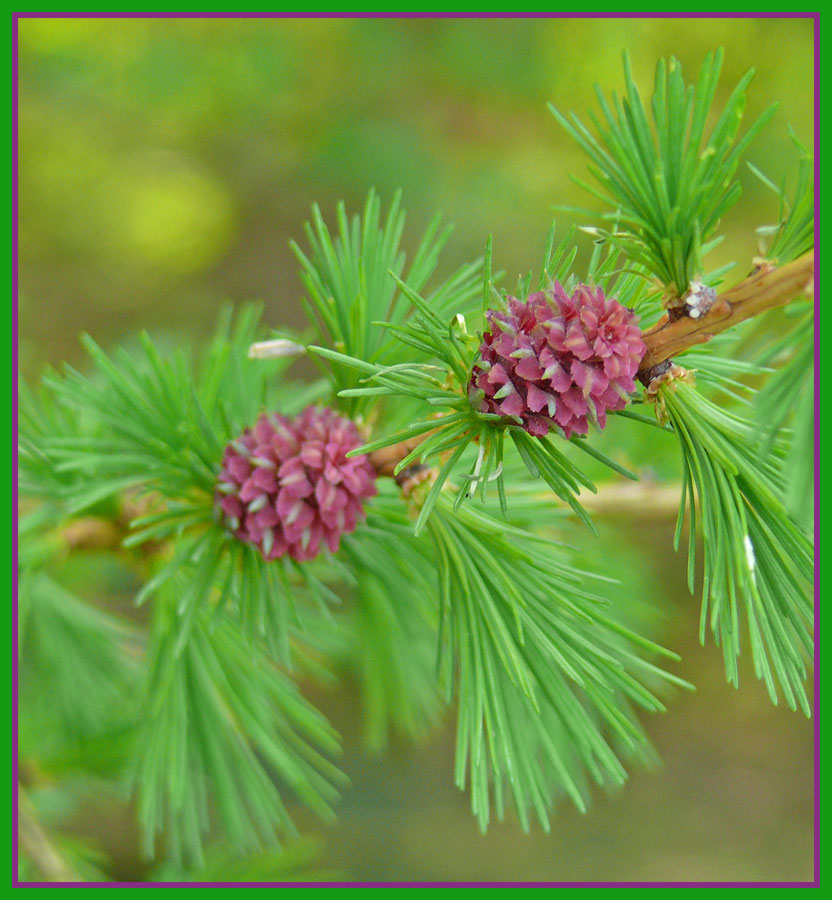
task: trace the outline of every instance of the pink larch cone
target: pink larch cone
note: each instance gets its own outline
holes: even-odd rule
[[[255,544],[267,560],[276,559],[287,554],[297,561],[310,560],[319,554],[323,542],[334,553],[339,547],[341,535],[354,531],[358,520],[364,517],[363,501],[377,493],[375,482],[376,472],[366,456],[345,457],[349,451],[361,445],[362,441],[354,423],[329,409],[309,406],[293,420],[277,414],[262,414],[253,428],[247,430],[226,448],[216,492],[217,505],[226,525],[238,540]]]
[[[606,299],[601,289],[578,285],[571,298],[557,282],[551,290],[531,294],[525,302],[509,297],[507,311],[488,311],[489,330],[484,334],[479,359],[472,372],[468,395],[473,405],[480,410],[519,419],[530,434],[544,437],[555,426],[569,439],[573,432],[586,435],[589,421],[595,421],[600,429],[606,425],[606,411],[624,409],[628,394],[635,389],[634,379],[646,349],[634,313],[613,299]]]

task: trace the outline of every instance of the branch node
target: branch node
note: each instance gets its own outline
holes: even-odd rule
[[[646,388],[649,388],[653,381],[667,373],[673,364],[672,360],[668,359],[654,366],[639,371],[637,377]]]
[[[436,469],[428,466],[422,463],[416,463],[407,467],[394,476],[394,480],[401,490],[404,498],[409,499],[417,486],[429,480],[433,480],[438,473]]]
[[[695,387],[695,370],[688,370],[676,364],[671,360],[667,360],[648,370],[654,373],[647,384],[647,389],[645,393],[645,401],[654,403],[657,421],[661,425],[667,424],[668,418],[665,403],[660,391],[662,387],[675,392],[679,382],[685,382]]]
[[[675,297],[667,302],[667,309],[668,321],[672,322],[685,317],[695,320],[699,319],[710,311],[717,299],[717,295],[715,289],[706,285],[699,280],[691,282],[687,291],[680,297]]]

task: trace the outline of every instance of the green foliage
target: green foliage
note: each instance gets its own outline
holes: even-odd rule
[[[66,376],[48,375],[43,403],[30,407],[21,423],[22,445],[32,449],[21,458],[34,485],[30,495],[49,499],[25,520],[27,538],[50,549],[53,531],[82,512],[108,511],[106,504],[125,491],[148,511],[133,518],[123,547],[140,557],[149,548],[170,542],[170,553],[152,556],[136,604],[154,597],[154,625],[148,640],[146,694],[135,742],[141,817],[149,852],[155,832],[165,826],[171,854],[197,860],[212,803],[218,807],[233,845],[243,849],[274,838],[276,826],[291,833],[291,823],[269,772],[285,779],[310,808],[326,816],[337,794],[324,777],[342,781],[336,770],[306,744],[307,738],[333,752],[338,742],[320,715],[299,696],[293,682],[275,668],[275,660],[291,666],[290,630],[299,628],[298,604],[324,605],[335,597],[314,574],[284,560],[271,568],[251,547],[230,542],[215,518],[213,493],[225,443],[250,424],[278,387],[270,380],[286,363],[250,363],[245,354],[258,329],[259,309],[247,307],[232,328],[229,312],[222,313],[215,338],[196,364],[184,350],[168,356],[145,334],[139,348],[119,350],[112,359],[87,339],[96,370],[89,378],[67,367]],[[91,733],[90,720],[118,707],[115,697],[129,693],[125,677],[115,665],[124,661],[107,618],[38,573],[34,564],[48,562],[48,551],[34,554],[27,643],[41,683],[55,683],[52,713],[76,719],[76,728]],[[321,394],[320,382],[288,393],[285,381],[281,387],[282,409],[290,414]]]
[[[360,680],[364,705],[364,733],[366,746],[374,753],[386,748],[391,731],[412,739],[423,739],[433,730],[444,710],[436,678],[438,613],[435,600],[435,561],[426,542],[414,540],[411,520],[404,506],[389,488],[381,487],[382,494],[368,512],[366,526],[360,533],[344,538],[344,552],[355,580],[353,587],[354,604],[346,629],[338,628],[344,654]]]
[[[380,200],[372,189],[368,195],[363,214],[349,219],[342,202],[337,208],[338,236],[333,240],[317,206],[313,206],[313,224],[307,223],[304,228],[312,251],[309,259],[295,242],[292,248],[302,267],[302,279],[308,295],[305,305],[310,322],[317,328],[322,341],[346,354],[383,365],[406,358],[402,347],[392,340],[391,333],[377,327],[382,320],[388,329],[400,328],[410,309],[397,282],[404,269],[406,256],[400,245],[406,215],[400,207],[401,192],[396,192],[382,227]],[[459,269],[428,294],[430,307],[440,317],[465,310],[477,294],[479,263],[475,262]],[[406,279],[412,291],[422,291],[435,270],[440,252],[452,230],[449,226],[440,231],[441,216],[437,215],[427,228],[408,268]],[[353,374],[332,360],[331,370],[336,388],[342,391],[354,385]],[[355,408],[355,401],[348,401],[347,408]]]
[[[187,641],[180,645],[175,585],[156,604],[133,780],[139,792],[139,812],[144,829],[145,852],[152,855],[154,834],[164,827],[171,855],[200,865],[202,841],[209,828],[211,807],[217,808],[233,846],[246,850],[274,844],[278,831],[294,836],[297,831],[272,777],[276,775],[315,813],[329,820],[338,793],[333,784],[343,785],[346,779],[315,747],[330,755],[339,752],[338,736],[317,710],[304,700],[293,681],[278,669],[271,655],[227,619],[216,624],[204,608],[192,624]]]
[[[766,347],[764,358],[779,365],[757,394],[754,403],[756,420],[764,454],[768,453],[777,437],[788,440],[789,450],[783,465],[786,507],[793,518],[807,533],[812,524],[814,507],[814,450],[815,428],[814,355],[814,310],[800,310],[801,304],[795,303],[796,320],[781,338]]]
[[[704,570],[700,638],[703,642],[708,624],[722,647],[729,681],[738,684],[737,658],[740,652],[744,619],[757,677],[764,680],[773,702],[777,702],[776,678],[789,706],[811,713],[804,687],[806,668],[804,654],[813,654],[812,624],[814,611],[806,589],[813,576],[811,544],[790,519],[783,504],[782,448],[775,444],[768,457],[759,455],[754,422],[717,406],[686,384],[673,383],[660,389],[660,399],[680,440],[683,462],[683,494],[676,534],[678,547],[686,505],[690,512],[689,565],[689,588],[694,591],[695,536],[701,532],[704,549]],[[698,514],[694,502],[694,490],[699,504]]]
[[[551,536],[535,534],[467,507],[455,513],[451,499],[443,494],[428,527],[439,557],[440,648],[451,656],[444,673],[449,696],[454,687],[458,696],[456,783],[461,788],[470,782],[473,811],[484,831],[490,819],[489,782],[492,778],[497,816],[502,819],[506,792],[511,792],[522,826],[528,829],[530,808],[547,831],[553,798],[564,792],[584,812],[588,801],[587,774],[598,784],[622,784],[627,774],[611,744],[610,734],[624,755],[649,756],[647,739],[629,707],[631,703],[651,711],[665,709],[640,679],[647,673],[683,686],[688,685],[638,656],[638,651],[679,658],[629,631],[608,614],[602,597],[587,590],[587,584],[603,584],[605,577],[574,567]]]
[[[428,736],[439,721],[442,705],[435,681],[435,615],[428,591],[411,589],[402,592],[403,582],[395,580],[399,595],[389,594],[390,581],[367,575],[361,577],[356,588],[356,609],[349,625],[352,668],[358,673],[364,705],[364,740],[369,751],[379,753],[386,749],[391,734],[396,733],[411,740],[421,740]]]
[[[814,309],[795,302],[779,319],[777,326],[784,331],[778,340],[764,343],[758,356],[765,361],[776,361],[779,365],[755,399],[755,410],[766,452],[780,428],[791,425],[791,446],[784,468],[787,483],[786,504],[791,515],[807,532],[811,525],[814,508],[814,438],[815,424],[814,361]],[[779,188],[753,166],[754,173],[779,196],[778,224],[756,229],[761,239],[772,239],[766,251],[767,256],[782,263],[791,261],[813,249],[815,208],[813,169],[814,157],[792,133],[791,137],[799,158],[797,176],[789,200],[785,175]]]
[[[597,86],[596,92],[604,121],[589,115],[599,137],[594,136],[573,112],[568,118],[550,104],[550,110],[592,161],[588,168],[602,189],[578,182],[608,207],[616,228],[604,236],[621,247],[630,259],[645,266],[669,294],[682,295],[694,279],[704,276],[704,257],[715,244],[714,236],[721,218],[739,200],[740,186],[734,177],[742,154],[776,109],[771,105],[738,141],[737,136],[753,71],[744,75],[705,136],[724,56],[721,49],[705,57],[695,87],[684,82],[678,59],[659,60],[651,103],[652,125],[633,78],[627,54],[624,58],[626,97],[621,100],[614,92],[610,104]]]
[[[59,473],[74,476],[62,501],[64,521],[125,490],[149,503],[149,511],[132,519],[123,547],[134,554],[167,542],[170,550],[145,562],[146,577],[135,602],[153,601],[153,625],[148,640],[145,681],[132,765],[147,853],[153,852],[156,833],[163,833],[168,854],[198,862],[215,808],[229,840],[241,850],[263,846],[294,828],[274,779],[289,786],[306,806],[327,818],[342,779],[313,745],[330,754],[337,750],[336,738],[317,712],[300,697],[284,670],[311,671],[305,647],[315,646],[354,667],[364,690],[368,745],[383,748],[389,729],[420,737],[437,721],[443,704],[435,672],[444,672],[446,702],[456,697],[460,710],[459,774],[471,760],[472,803],[483,826],[489,817],[488,780],[493,771],[498,810],[503,809],[501,777],[518,766],[524,775],[512,790],[524,823],[529,805],[543,811],[563,790],[585,805],[584,770],[599,783],[624,778],[605,733],[611,730],[625,755],[648,752],[629,709],[631,701],[653,710],[661,707],[628,670],[655,668],[613,648],[625,632],[614,620],[588,608],[600,602],[577,586],[588,575],[570,567],[549,538],[493,519],[483,512],[461,513],[436,479],[422,499],[416,526],[430,522],[429,535],[419,536],[397,490],[385,490],[370,506],[366,524],[345,540],[341,555],[302,566],[285,559],[267,564],[252,547],[231,541],[213,517],[213,488],[224,442],[243,426],[237,416],[254,418],[268,396],[264,373],[240,374],[245,347],[255,336],[256,313],[246,309],[232,332],[225,317],[206,355],[195,363],[182,353],[165,359],[148,336],[135,351],[119,350],[112,359],[89,341],[97,372],[48,377],[49,394],[96,426],[85,433],[38,435]],[[514,716],[549,754],[545,777],[533,774],[536,750],[479,745],[483,717]],[[427,335],[452,372],[467,379],[467,334],[440,336],[437,316],[422,297],[415,298],[419,324],[403,327]],[[388,370],[319,349],[377,376],[382,385],[425,384],[420,363]],[[545,494],[533,498],[519,493],[520,516],[543,522],[552,508]],[[484,496],[496,450],[481,453],[471,480]],[[281,378],[281,407],[287,411],[311,393],[298,388],[293,396]],[[517,579],[541,582],[528,600],[502,571],[507,564]],[[328,585],[340,585],[352,599],[348,615],[332,616],[342,599]],[[552,745],[540,717],[545,708],[547,726],[564,717],[566,724]],[[468,642],[492,632],[471,670]],[[558,687],[546,680],[545,667],[554,657],[564,672]],[[483,696],[494,678],[503,686],[487,712],[482,711]],[[570,473],[573,465],[552,448],[549,457]],[[586,713],[567,682],[572,680],[591,707]],[[503,433],[482,430],[483,447]],[[466,435],[454,451],[454,460],[471,445]],[[524,470],[507,465],[513,487]],[[631,636],[641,648],[653,652],[654,644]],[[535,547],[534,557],[517,547]],[[580,663],[582,645],[590,655]]]
[[[640,601],[615,591],[612,562],[566,546],[575,519],[597,533],[583,502],[603,477],[638,478],[609,436],[532,438],[516,419],[478,412],[468,396],[484,313],[505,303],[488,237],[484,256],[431,284],[448,231],[433,218],[406,267],[403,212],[396,194],[385,216],[372,190],[361,215],[350,217],[341,203],[333,237],[316,205],[299,258],[313,342],[306,348],[327,376],[307,385],[290,379],[287,359],[252,359],[247,350],[262,334],[258,307],[224,310],[208,347],[193,351],[148,336],[109,353],[85,336],[91,371],[48,372],[37,392],[21,384],[21,649],[29,714],[54,718],[53,741],[96,751],[118,729],[112,767],[132,780],[146,853],[169,857],[154,874],[196,879],[204,862],[234,871],[230,853],[253,852],[251,875],[280,871],[275,847],[294,847],[296,807],[329,821],[346,779],[331,760],[340,750],[340,737],[301,691],[307,684],[352,678],[362,689],[364,742],[383,751],[392,733],[421,740],[454,705],[457,724],[455,782],[470,789],[473,812],[482,829],[512,801],[524,829],[534,817],[548,830],[552,811],[563,796],[585,811],[594,785],[620,786],[629,768],[655,759],[638,715],[662,710],[670,687],[691,687],[656,662],[679,659],[631,624]],[[696,541],[703,540],[702,639],[710,625],[733,683],[745,643],[771,696],[808,713],[806,658],[812,654],[812,547],[807,535],[812,427],[812,313],[797,303],[791,325],[777,341],[764,326],[741,354],[727,335],[682,358],[697,371],[698,388],[675,380],[658,389],[661,424],[639,411],[651,395],[637,392],[622,428],[645,435],[638,464],[649,464],[650,436],[680,443],[683,480],[676,545],[689,510],[689,581],[694,589]],[[740,196],[735,174],[742,154],[771,111],[737,140],[749,73],[717,114],[712,112],[722,52],[705,59],[696,87],[686,87],[676,60],[658,66],[650,123],[625,58],[626,99],[603,100],[598,140],[576,119],[555,114],[589,155],[613,224],[597,236],[584,279],[578,277],[575,227],[548,234],[540,274],[519,276],[514,293],[521,298],[558,280],[569,290],[580,280],[596,284],[654,325],[670,292],[681,293],[702,270],[720,218]],[[387,479],[339,550],[301,565],[286,557],[270,562],[221,526],[215,494],[224,449],[266,410],[292,415],[310,403],[341,404],[367,435],[352,457],[408,442]],[[135,621],[129,623],[69,587],[63,531],[86,516],[112,525],[119,545],[89,550],[129,571]],[[791,202],[784,188],[771,253],[784,262],[812,247],[811,159],[803,153]]]
[[[67,500],[68,512],[75,513],[121,491],[141,489],[145,493],[156,491],[176,504],[167,519],[144,531],[144,538],[163,539],[185,526],[210,520],[212,498],[223,446],[250,425],[275,388],[269,384],[287,365],[275,361],[268,365],[245,358],[261,313],[252,305],[240,316],[232,335],[230,328],[230,310],[223,311],[215,337],[197,365],[183,347],[166,354],[144,333],[137,351],[123,347],[111,358],[87,335],[83,340],[97,371],[90,378],[67,366],[64,377],[47,376],[45,383],[73,419],[95,423],[99,430],[67,435],[58,427],[42,442],[55,459],[57,472],[77,473]]]
[[[65,500],[65,496],[72,491],[77,476],[58,467],[58,460],[49,454],[44,445],[57,435],[73,436],[80,439],[83,432],[80,417],[74,416],[56,401],[55,396],[48,390],[33,391],[23,378],[18,378],[18,394],[20,403],[19,424],[19,487],[22,495],[34,498],[46,505],[42,507],[48,515]]]
[[[778,195],[780,202],[777,225],[759,227],[756,232],[761,239],[772,238],[766,252],[769,258],[785,263],[795,259],[813,248],[815,207],[814,198],[814,156],[790,131],[791,138],[799,159],[797,176],[790,201],[787,196],[787,187],[785,175],[779,188],[756,167],[749,163],[749,168],[768,187]]]
[[[136,655],[138,636],[128,624],[78,598],[45,572],[38,571],[25,575],[19,586],[19,628],[22,690],[34,721],[41,730],[58,732],[52,740],[64,738],[74,743],[102,733],[126,720],[132,713],[132,704],[126,701],[136,684]]]

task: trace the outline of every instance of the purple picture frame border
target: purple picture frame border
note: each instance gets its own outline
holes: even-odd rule
[[[581,887],[779,887],[784,888],[819,887],[820,841],[820,794],[819,781],[820,747],[819,698],[819,566],[817,553],[814,560],[815,640],[813,730],[814,738],[814,879],[810,881],[746,881],[680,882],[665,881],[531,882],[484,882],[468,881],[446,882],[169,882],[20,882],[17,877],[18,857],[18,722],[17,575],[18,553],[17,525],[18,515],[17,433],[18,393],[18,136],[18,19],[23,18],[413,18],[765,18],[813,19],[814,24],[814,177],[816,186],[814,213],[815,239],[814,295],[819,296],[819,255],[816,248],[819,222],[820,129],[819,13],[759,13],[740,12],[668,13],[518,13],[490,13],[481,16],[473,13],[350,13],[333,11],[316,13],[190,13],[100,13],[13,13],[12,141],[12,251],[13,257],[12,344],[13,462],[12,545],[13,549],[12,662],[13,722],[12,726],[13,790],[12,865],[14,887],[151,887],[246,887],[320,888],[326,887],[367,888],[484,887],[572,888]],[[820,508],[819,471],[820,447],[820,396],[819,305],[815,303],[814,392],[815,427],[814,440],[814,546],[819,544]]]

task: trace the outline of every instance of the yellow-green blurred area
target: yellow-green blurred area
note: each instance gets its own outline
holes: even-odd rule
[[[44,362],[79,361],[78,332],[86,329],[105,345],[142,326],[205,334],[223,300],[263,299],[272,325],[300,325],[299,282],[287,240],[299,239],[312,202],[317,201],[329,220],[339,198],[356,210],[373,184],[386,200],[400,186],[413,238],[437,209],[457,228],[440,265],[443,272],[480,254],[488,232],[494,234],[495,266],[513,276],[539,263],[554,204],[587,205],[590,198],[570,180],[570,173],[586,177],[586,160],[546,109],[547,102],[582,113],[596,106],[592,83],[621,91],[621,52],[628,48],[637,80],[649,95],[657,57],[675,54],[692,81],[706,52],[722,45],[727,49],[717,105],[750,67],[756,68],[746,115],[748,124],[774,99],[781,108],[748,157],[777,183],[795,161],[787,125],[806,143],[812,142],[812,33],[810,20],[718,19],[413,20],[317,19],[29,19],[20,20],[20,257],[23,360],[27,372],[39,372]],[[777,221],[777,198],[746,171],[741,173],[746,195],[725,223],[726,241],[708,262],[740,261],[739,275],[758,248],[753,228]]]
[[[221,303],[263,299],[268,325],[302,327],[301,284],[287,242],[298,238],[314,201],[331,223],[338,199],[357,212],[372,185],[386,201],[402,187],[410,247],[437,209],[457,226],[440,262],[440,275],[481,254],[488,233],[494,234],[494,267],[514,276],[539,266],[554,205],[593,205],[569,174],[586,177],[586,160],[546,109],[547,102],[583,114],[596,106],[593,86],[622,91],[621,53],[629,50],[635,78],[649,97],[657,58],[675,54],[691,81],[706,51],[726,47],[717,108],[749,67],[757,70],[749,94],[746,125],[775,100],[780,109],[746,157],[776,182],[796,171],[788,125],[806,145],[813,140],[813,37],[811,20],[755,19],[372,20],[368,19],[23,19],[19,21],[20,354],[25,374],[35,377],[49,364],[84,365],[77,335],[87,330],[106,348],[141,328],[199,339],[211,330]],[[299,817],[320,839],[320,865],[357,879],[418,880],[812,879],[812,723],[771,703],[745,660],[739,692],[726,685],[720,648],[698,646],[698,599],[686,594],[683,555],[672,551],[673,511],[646,508],[643,516],[601,528],[638,602],[662,607],[661,641],[684,655],[674,671],[698,684],[698,693],[669,698],[669,712],[646,722],[665,766],[640,774],[615,798],[599,794],[586,817],[565,808],[549,834],[523,835],[513,818],[480,837],[465,797],[453,788],[453,716],[440,734],[417,748],[395,742],[389,755],[376,760],[361,750],[360,709],[353,685],[314,698],[345,736],[344,767],[352,779],[335,825],[328,829]],[[113,794],[87,793],[66,827],[96,838],[111,858],[113,877],[147,878],[149,869],[138,857],[133,811]],[[742,168],[743,198],[723,223],[724,243],[708,258],[712,268],[736,259],[738,279],[761,250],[754,229],[777,221],[778,198]],[[656,469],[674,471],[677,450],[670,442]],[[577,272],[587,261],[592,239],[584,236]]]

